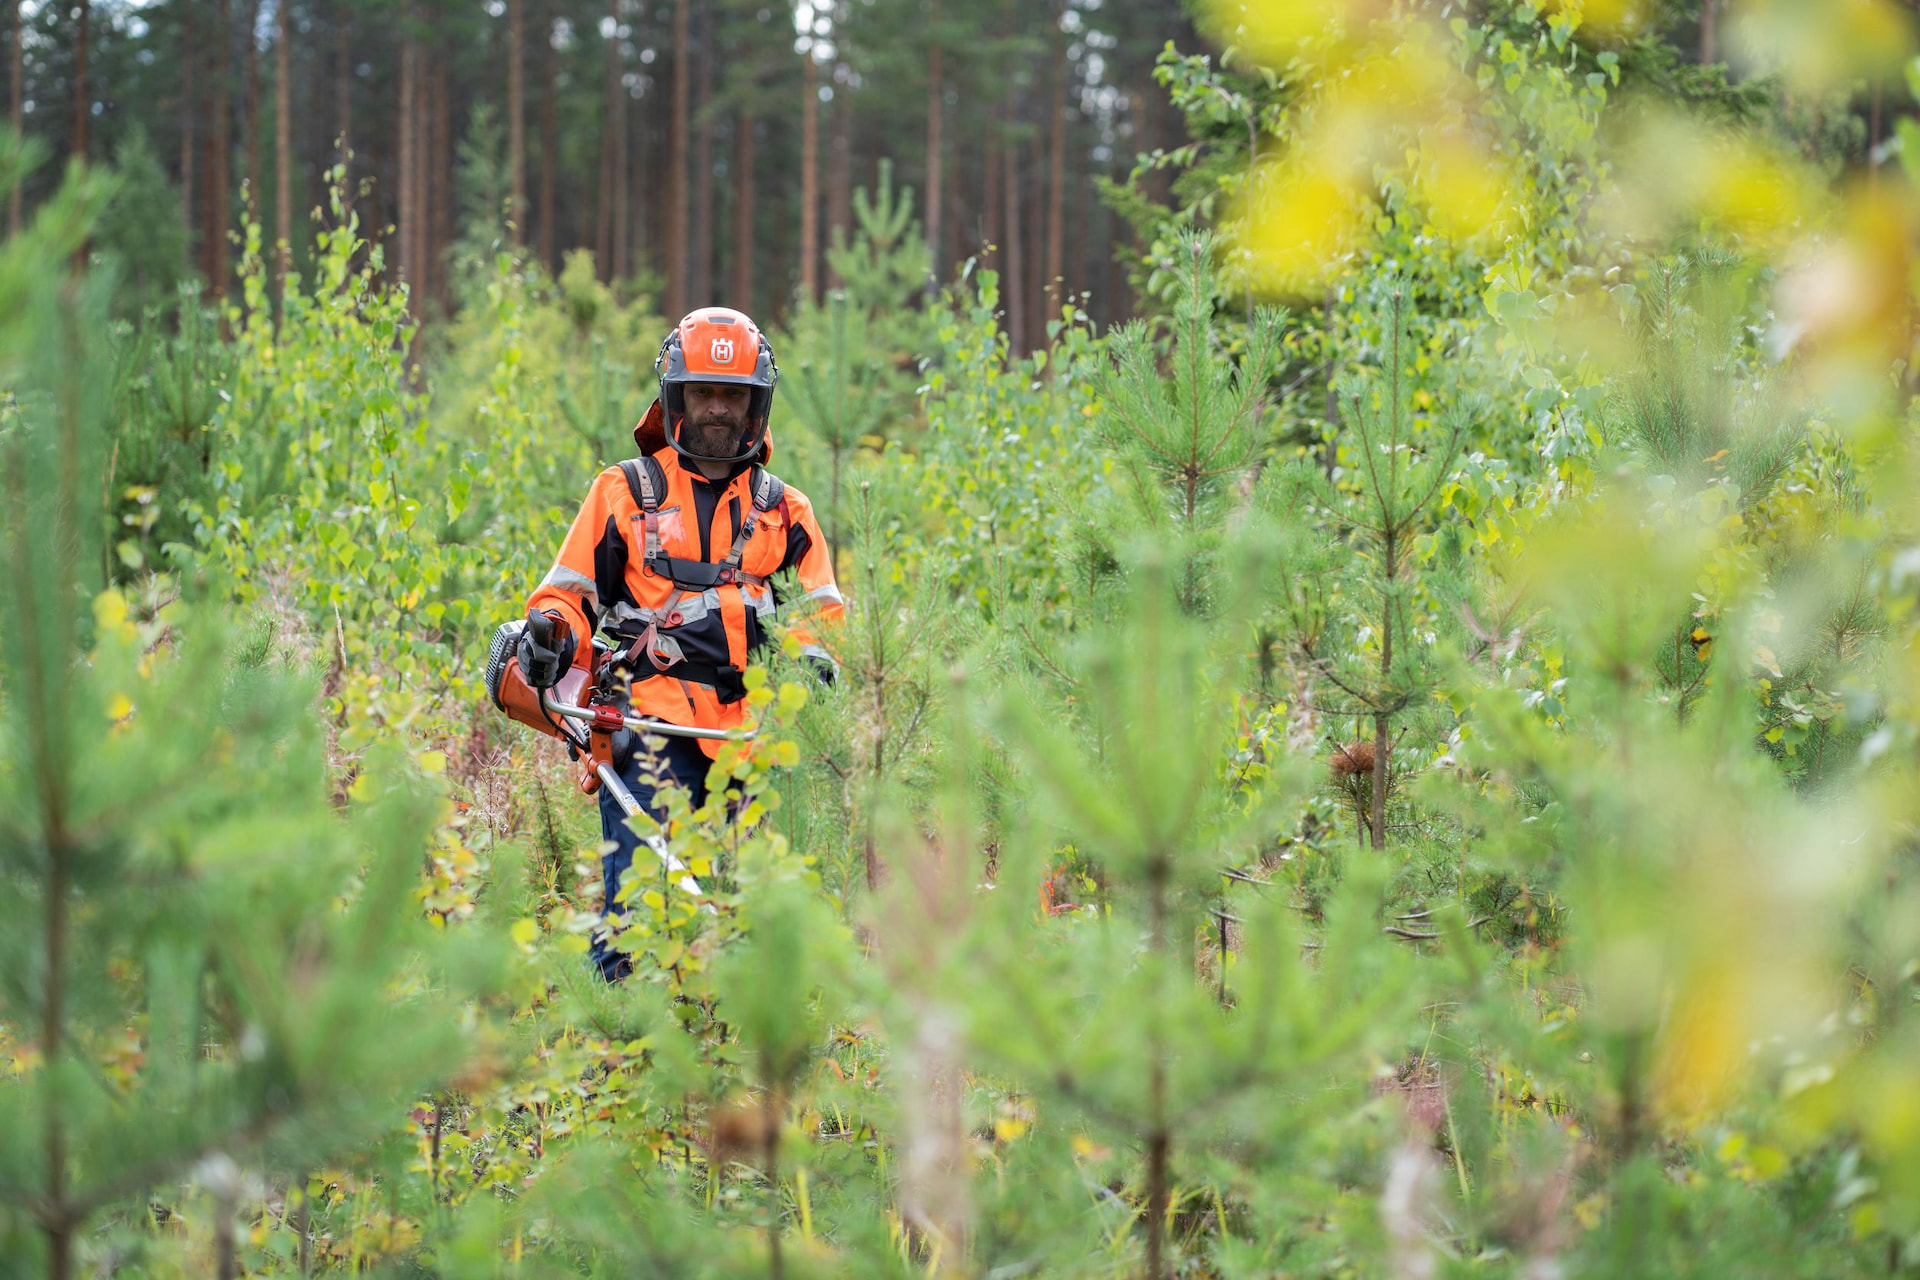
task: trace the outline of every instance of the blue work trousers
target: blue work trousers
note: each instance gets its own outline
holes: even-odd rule
[[[622,779],[643,810],[663,823],[666,817],[664,806],[656,802],[655,777],[661,773],[688,790],[695,809],[706,802],[705,780],[711,762],[694,739],[667,736],[662,747],[651,756],[641,749],[620,772]],[[602,856],[605,917],[626,912],[617,900],[622,880],[639,855],[642,877],[661,875],[661,869],[653,850],[642,848],[642,838],[629,828],[626,815],[605,786],[598,793],[604,840],[613,844],[613,851]],[[626,978],[631,969],[630,956],[611,947],[607,930],[600,930],[594,936],[589,956],[603,978],[610,983]]]

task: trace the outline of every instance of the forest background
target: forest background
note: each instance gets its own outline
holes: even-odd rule
[[[1915,13],[1893,0],[1332,0],[744,5],[157,2],[12,6],[9,238],[0,247],[0,449],[7,592],[0,637],[0,1275],[462,1275],[1837,1276],[1919,1271],[1920,569],[1912,373],[1920,122]],[[635,876],[618,936],[637,972],[617,988],[590,979],[584,952],[601,915],[597,820],[566,757],[489,706],[480,673],[494,625],[517,614],[593,473],[627,454],[667,316],[716,298],[755,312],[780,352],[775,466],[816,501],[849,603],[830,688],[781,650],[749,676],[760,737],[722,753],[709,806],[674,798],[661,837],[707,889]]]

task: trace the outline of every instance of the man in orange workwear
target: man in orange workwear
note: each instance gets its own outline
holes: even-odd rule
[[[739,311],[715,307],[691,312],[668,334],[655,360],[660,394],[634,432],[641,456],[597,475],[548,574],[529,600],[530,622],[518,651],[522,676],[536,688],[551,687],[578,655],[583,666],[595,630],[605,633],[631,674],[631,704],[637,713],[684,726],[733,729],[744,721],[744,672],[783,599],[773,580],[790,569],[822,621],[844,614],[825,540],[807,497],[765,469],[771,456],[770,413],[778,373],[771,347],[752,320]],[[661,771],[704,803],[707,768],[718,742],[669,736],[649,760],[637,754],[619,766],[623,780],[644,809],[661,818],[649,776]],[[603,859],[606,911],[616,914],[620,881],[639,842],[606,788],[600,790],[603,835],[613,848]],[[609,982],[627,973],[627,956],[608,945],[611,928],[600,930],[592,956]],[[796,627],[803,654],[830,684],[836,667],[816,636]]]

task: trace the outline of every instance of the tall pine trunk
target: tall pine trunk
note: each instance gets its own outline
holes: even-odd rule
[[[550,9],[544,9],[540,26],[542,91],[540,114],[539,220],[540,224],[540,256],[549,271],[557,275],[559,268],[556,252],[555,209],[555,176],[557,141],[556,97],[556,77],[552,38],[552,15]]]
[[[419,264],[415,258],[415,224],[418,220],[416,138],[419,51],[409,14],[401,18],[405,26],[400,57],[399,98],[396,123],[398,133],[397,180],[397,249],[395,260],[398,277],[407,286],[409,311],[417,321],[420,314]]]
[[[24,65],[22,41],[23,29],[21,0],[13,0],[11,30],[10,118],[16,137],[24,137]],[[20,184],[16,183],[9,195],[9,234],[18,235],[22,224],[22,194]],[[191,164],[184,166],[186,190],[191,191]],[[188,194],[188,225],[191,229],[191,198]],[[191,147],[190,131],[184,145]],[[192,109],[190,104],[186,109],[191,120]]]
[[[710,95],[707,86],[712,60],[712,23],[709,13],[703,8],[699,37],[698,81],[701,86],[696,116],[693,170],[694,174],[693,215],[688,307],[703,306],[715,301],[713,214],[714,209],[713,156],[713,125],[707,110]]]
[[[426,184],[432,210],[424,250],[432,283],[431,296],[445,306],[450,304],[451,290],[446,251],[453,238],[455,193],[451,74],[451,50],[443,46],[434,62],[431,124],[433,143],[427,157],[430,162]]]
[[[21,0],[13,0],[11,30],[10,118],[16,137],[24,137],[23,49],[22,44],[23,26]],[[22,223],[22,194],[20,184],[16,183],[9,195],[9,229],[11,235],[19,235]],[[191,165],[184,168],[187,189],[190,193]],[[189,193],[188,225],[191,229],[191,198]],[[192,110],[190,105],[187,110],[190,119]],[[190,140],[182,145],[191,146]]]
[[[212,109],[213,121],[208,172],[209,187],[206,213],[205,270],[214,299],[225,299],[228,282],[228,243],[230,136],[230,101],[229,88],[231,31],[228,0],[215,0],[215,65]]]
[[[261,0],[249,0],[243,43],[243,83],[247,156],[247,193],[249,205],[248,217],[264,225],[264,185],[262,175],[262,146],[257,37]]]
[[[1699,24],[1700,64],[1705,65],[1714,63],[1717,59],[1717,0],[1701,0],[1701,8]]]
[[[818,156],[819,133],[818,114],[818,66],[815,59],[811,34],[803,53],[802,74],[803,94],[802,111],[800,253],[799,281],[802,299],[809,304],[818,300],[819,227]]]
[[[599,174],[599,197],[596,210],[595,253],[599,276],[604,281],[612,280],[613,264],[614,150],[615,122],[621,111],[620,66],[617,34],[606,42],[605,79]]]
[[[733,221],[734,243],[732,270],[732,306],[751,312],[754,303],[753,290],[755,249],[755,136],[756,122],[750,109],[743,105],[735,120],[735,152],[733,182]]]
[[[290,43],[292,31],[290,17],[290,0],[277,0],[276,64],[276,169],[275,236],[280,290],[284,299],[285,284],[292,260],[291,231],[291,169],[290,160],[291,138]]]
[[[198,53],[193,9],[190,5],[183,11],[181,31],[180,135],[181,141],[179,165],[183,223],[188,239],[187,256],[189,269],[192,261],[192,238],[195,233],[195,132],[199,100]],[[14,190],[13,232],[18,233],[18,186]],[[19,0],[14,0],[16,47],[17,51]],[[15,62],[16,110],[18,106],[18,61]]]
[[[689,309],[690,251],[687,218],[688,137],[691,84],[691,63],[689,43],[690,0],[675,0],[672,33],[674,56],[668,159],[668,199],[664,249],[667,256],[666,293],[668,320],[675,320]]]
[[[1017,139],[1010,136],[1004,146],[1004,237],[1003,302],[1007,319],[1011,356],[1017,359],[1027,354],[1027,300],[1024,287],[1025,281],[1019,176],[1020,145]],[[1009,126],[1015,121],[1015,103],[1009,94],[1007,119]]]
[[[75,120],[73,156],[84,164],[89,159],[90,139],[90,88],[87,80],[89,52],[90,0],[78,0],[76,7],[75,64]]]
[[[350,163],[352,123],[352,95],[353,75],[351,36],[351,8],[342,0],[333,11],[336,29],[335,78],[335,131],[336,162],[343,166],[342,189],[351,193],[352,188],[344,167]]]
[[[1059,14],[1054,12],[1051,30],[1054,59],[1054,76],[1050,131],[1051,139],[1046,215],[1045,254],[1042,282],[1043,323],[1038,338],[1044,334],[1044,324],[1058,317],[1064,296],[1064,246],[1067,84],[1070,72],[1067,44],[1059,22]]]
[[[926,241],[931,280],[936,281],[943,275],[941,253],[944,150],[943,142],[944,86],[944,50],[941,43],[939,0],[930,0],[930,47],[928,61],[928,83],[926,131],[926,193],[925,197]]]
[[[626,278],[632,271],[632,195],[629,134],[632,112],[630,97],[625,81],[626,64],[624,48],[617,38],[614,47],[612,116],[610,149],[612,194],[610,225],[613,278]],[[624,27],[628,9],[626,0],[615,0],[616,31]]]
[[[510,193],[509,215],[511,240],[516,245],[525,244],[524,225],[527,213],[525,193],[524,72],[524,0],[508,0],[508,36],[507,40],[508,82],[508,162]]]

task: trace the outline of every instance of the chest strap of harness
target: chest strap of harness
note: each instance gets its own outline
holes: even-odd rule
[[[723,584],[742,582],[761,586],[767,579],[739,569],[744,550],[756,529],[759,517],[778,507],[785,497],[785,483],[757,464],[751,474],[752,512],[741,526],[725,556],[717,562],[670,556],[665,552],[659,529],[659,507],[667,489],[664,469],[652,457],[623,461],[620,466],[643,519],[644,542],[643,563],[646,570],[669,581],[682,590],[702,591]]]
[[[633,644],[627,655],[630,662],[644,652],[656,670],[665,671],[678,660],[677,645],[671,650],[660,641],[659,619],[671,617],[681,595],[730,584],[765,585],[766,577],[741,571],[740,564],[746,546],[756,530],[759,517],[779,506],[785,497],[785,483],[761,466],[752,466],[749,484],[752,495],[752,511],[743,522],[724,558],[718,562],[670,556],[665,551],[659,528],[659,507],[667,489],[664,469],[655,458],[647,457],[620,462],[620,468],[643,518],[643,570],[668,580],[676,590]]]

